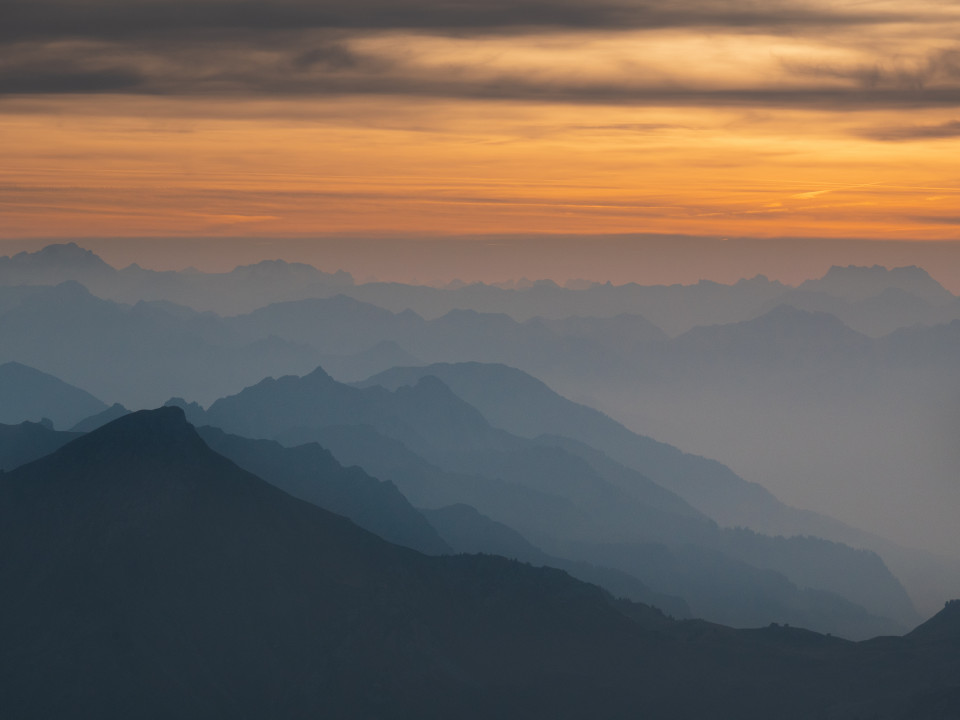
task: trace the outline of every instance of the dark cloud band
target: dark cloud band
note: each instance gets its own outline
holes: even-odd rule
[[[879,14],[838,9],[829,11],[795,2],[770,0],[761,4],[744,0],[680,0],[645,2],[634,0],[350,0],[276,0],[114,0],[5,0],[0,29],[0,39],[11,41],[59,38],[127,39],[142,36],[253,31],[319,29],[365,30],[399,30],[469,33],[606,29],[610,30],[703,27],[757,28],[803,26],[839,26],[883,22],[916,21],[916,14]]]
[[[960,52],[943,51],[909,72],[876,67],[839,68],[793,62],[780,68],[786,81],[781,86],[766,81],[718,89],[681,78],[670,83],[646,81],[640,71],[584,80],[541,72],[536,79],[520,68],[491,70],[478,65],[412,67],[354,41],[389,31],[445,34],[456,39],[500,34],[528,38],[541,33],[568,31],[600,33],[644,29],[721,27],[730,32],[814,33],[813,28],[843,27],[905,20],[900,15],[882,15],[804,4],[803,0],[681,0],[666,2],[612,0],[278,0],[4,0],[0,14],[0,95],[83,93],[119,93],[140,95],[234,97],[318,97],[348,95],[402,95],[424,97],[624,105],[799,107],[845,110],[859,108],[950,107],[960,106]]]

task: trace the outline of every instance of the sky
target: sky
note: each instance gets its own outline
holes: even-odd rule
[[[802,0],[686,0],[644,3],[633,0],[277,0],[5,0],[0,11],[0,245],[7,247],[67,238],[162,255],[158,264],[213,267],[254,253],[314,260],[309,249],[335,248],[338,263],[358,275],[424,280],[562,274],[604,280],[625,275],[624,252],[645,247],[644,265],[653,280],[723,279],[735,257],[768,258],[757,269],[787,279],[815,255],[815,275],[832,262],[890,262],[956,256],[960,217],[960,4],[953,0],[819,2]],[[943,269],[940,281],[960,289],[960,268]],[[564,253],[568,261],[538,266],[537,259]]]

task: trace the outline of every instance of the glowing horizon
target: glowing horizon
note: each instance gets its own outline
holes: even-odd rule
[[[21,15],[0,37],[7,50],[0,66],[1,240],[40,238],[193,237],[458,236],[484,234],[672,234],[723,237],[869,238],[888,241],[960,240],[960,109],[960,10],[949,3],[926,0],[905,14],[894,3],[773,2],[761,8],[734,0],[647,6],[636,2],[452,4],[438,0],[360,1],[350,8],[289,0],[272,8],[218,0],[200,0],[189,13],[173,0],[133,0],[121,11],[105,0],[16,2]]]

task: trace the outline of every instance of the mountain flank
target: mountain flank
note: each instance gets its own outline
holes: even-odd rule
[[[959,689],[960,659],[955,652],[953,604],[911,636],[854,643],[781,626],[740,632],[700,621],[674,622],[647,608],[617,601],[561,572],[482,555],[431,557],[387,543],[343,518],[289,496],[210,450],[177,407],[129,414],[62,447],[52,454],[0,476],[0,638],[0,710],[4,717],[143,718],[373,717],[386,718],[550,718],[755,719],[948,717]]]

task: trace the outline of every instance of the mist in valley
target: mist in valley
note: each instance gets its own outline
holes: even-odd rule
[[[538,568],[556,568],[597,590],[617,615],[670,635],[699,621],[726,628],[794,627],[847,642],[906,635],[960,593],[956,428],[960,415],[960,300],[919,268],[837,267],[796,287],[758,277],[728,285],[709,282],[671,286],[533,283],[437,287],[355,282],[350,276],[274,261],[214,275],[114,268],[72,243],[0,259],[0,466],[14,487],[37,474],[82,473],[88,465],[119,476],[139,463],[123,439],[135,437],[160,467],[212,467],[226,489],[234,468],[277,492],[339,517],[370,537],[432,559],[419,570],[424,597],[492,570],[429,564],[447,558],[501,556]],[[379,549],[345,529],[337,541],[369,548],[357,567],[380,567]],[[254,522],[256,503],[221,523]],[[301,512],[272,499],[271,518]],[[207,543],[199,515],[196,538]]]

